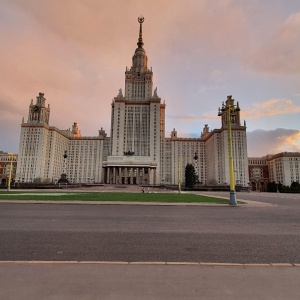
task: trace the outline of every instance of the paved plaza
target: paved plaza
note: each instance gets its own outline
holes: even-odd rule
[[[0,299],[201,299],[297,299],[300,292],[298,283],[300,278],[300,240],[299,235],[300,195],[237,192],[237,198],[248,203],[234,207],[223,205],[194,206],[186,205],[140,205],[136,203],[129,205],[74,203],[0,203]],[[116,191],[141,192],[140,187],[120,188],[107,186],[79,189],[78,192],[89,191]],[[213,196],[228,197],[228,192],[198,192]],[[168,192],[161,189],[149,189],[149,193]]]

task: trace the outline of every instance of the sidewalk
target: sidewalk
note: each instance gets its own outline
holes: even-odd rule
[[[157,299],[171,300],[180,299],[220,299],[224,300],[241,299],[265,299],[286,299],[293,300],[299,299],[300,289],[300,267],[284,266],[266,266],[262,265],[252,266],[233,266],[184,264],[176,263],[168,265],[164,264],[128,263],[75,262],[13,263],[0,263],[0,298],[8,300],[13,299],[70,299],[74,300],[81,299],[120,299],[124,300]]]

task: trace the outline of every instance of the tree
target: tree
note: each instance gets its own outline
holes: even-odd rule
[[[267,185],[267,192],[277,192],[277,191],[281,192],[282,190],[283,185],[280,183],[276,183],[274,180],[273,182],[269,182]]]
[[[298,182],[293,181],[291,184],[290,188],[291,192],[297,192],[295,193],[300,192],[300,183]]]
[[[193,165],[188,163],[185,168],[185,186],[189,188],[193,188],[194,186],[197,182],[197,177],[194,166]]]

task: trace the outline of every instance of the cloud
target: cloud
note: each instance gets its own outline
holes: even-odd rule
[[[200,117],[196,115],[168,115],[168,118],[180,120],[185,121],[190,121],[201,120],[201,117]]]
[[[179,125],[181,126],[184,127],[188,124],[184,123],[185,122],[189,122],[195,126],[202,126],[205,122],[210,121],[212,124],[209,125],[215,126],[218,122],[218,121],[221,122],[221,120],[217,113],[204,113],[201,115],[191,115],[193,114],[187,115],[167,115],[167,119],[171,121],[172,123],[172,120],[182,121],[183,123]],[[179,128],[178,126],[179,124],[177,122],[177,128]]]
[[[278,74],[291,75],[300,75],[300,12],[298,12],[290,15],[269,40],[266,41],[256,52],[252,58],[253,65],[256,70],[269,74],[278,75]]]
[[[251,108],[247,109],[243,109],[240,114],[246,119],[251,119],[269,116],[299,113],[300,111],[300,105],[295,105],[291,99],[282,99],[274,98],[261,103],[253,103]]]
[[[17,126],[11,126],[7,128],[14,136],[19,134],[22,115],[27,119],[29,101],[40,92],[44,92],[47,101],[51,106],[50,125],[63,129],[68,128],[73,122],[77,122],[83,135],[95,135],[101,126],[109,133],[112,98],[117,95],[119,87],[124,89],[124,72],[126,66],[130,67],[138,36],[137,16],[144,14],[143,35],[146,50],[149,60],[149,67],[153,66],[154,78],[154,87],[158,86],[162,99],[166,99],[168,118],[166,125],[173,129],[174,125],[184,132],[192,131],[207,120],[212,127],[219,127],[220,119],[217,115],[220,95],[241,93],[246,96],[253,91],[262,91],[269,90],[265,82],[255,82],[255,88],[245,73],[249,74],[249,68],[245,68],[244,62],[249,60],[249,53],[253,53],[262,36],[268,35],[269,30],[261,29],[261,23],[268,23],[270,27],[279,29],[262,47],[251,61],[259,70],[277,72],[279,67],[275,62],[288,50],[287,55],[296,68],[299,62],[298,29],[299,14],[295,13],[286,19],[286,11],[278,15],[287,21],[278,28],[279,19],[274,17],[276,10],[274,3],[270,0],[263,4],[259,1],[224,0],[220,1],[202,0],[197,1],[173,0],[150,1],[126,0],[94,0],[84,1],[76,0],[52,1],[29,0],[1,0],[0,21],[0,54],[1,76],[0,103],[2,113],[0,127],[6,122],[16,122]],[[285,97],[288,86],[281,85],[281,77],[279,82],[268,82],[282,91],[279,97]],[[7,149],[6,136],[0,131],[0,148]],[[287,97],[299,93],[298,85]],[[253,106],[252,117],[258,108]],[[289,109],[296,111],[291,103]],[[15,147],[17,139],[11,145]],[[280,67],[285,67],[285,60]],[[298,82],[296,77],[294,85]],[[262,63],[266,62],[267,68]]]
[[[248,154],[249,157],[264,156],[268,154],[274,154],[287,151],[288,152],[300,152],[300,130],[290,129],[277,128],[277,129],[268,131],[260,129],[249,132],[247,132]]]
[[[177,135],[179,138],[194,139],[199,139],[201,137],[201,133],[189,133],[182,131],[177,131]]]
[[[300,113],[300,105],[296,105],[291,99],[285,99],[273,98],[260,103],[253,103],[250,108],[246,108],[241,110],[242,119],[246,119],[246,120],[270,116],[271,116]],[[201,117],[191,115],[173,116],[171,117],[184,120],[208,120],[215,121],[219,119],[216,112],[210,112],[208,113],[203,113]]]

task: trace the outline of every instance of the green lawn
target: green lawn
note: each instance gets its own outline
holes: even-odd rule
[[[86,193],[76,192],[14,192],[0,192],[0,200],[37,200],[48,201],[52,200],[57,201],[61,201],[65,200],[72,201],[105,201],[148,202],[166,202],[170,203],[174,202],[191,203],[220,203],[227,204],[229,203],[227,199],[222,199],[211,197],[197,195],[193,194],[177,193],[126,193],[117,192],[115,193],[103,192],[90,192]]]

